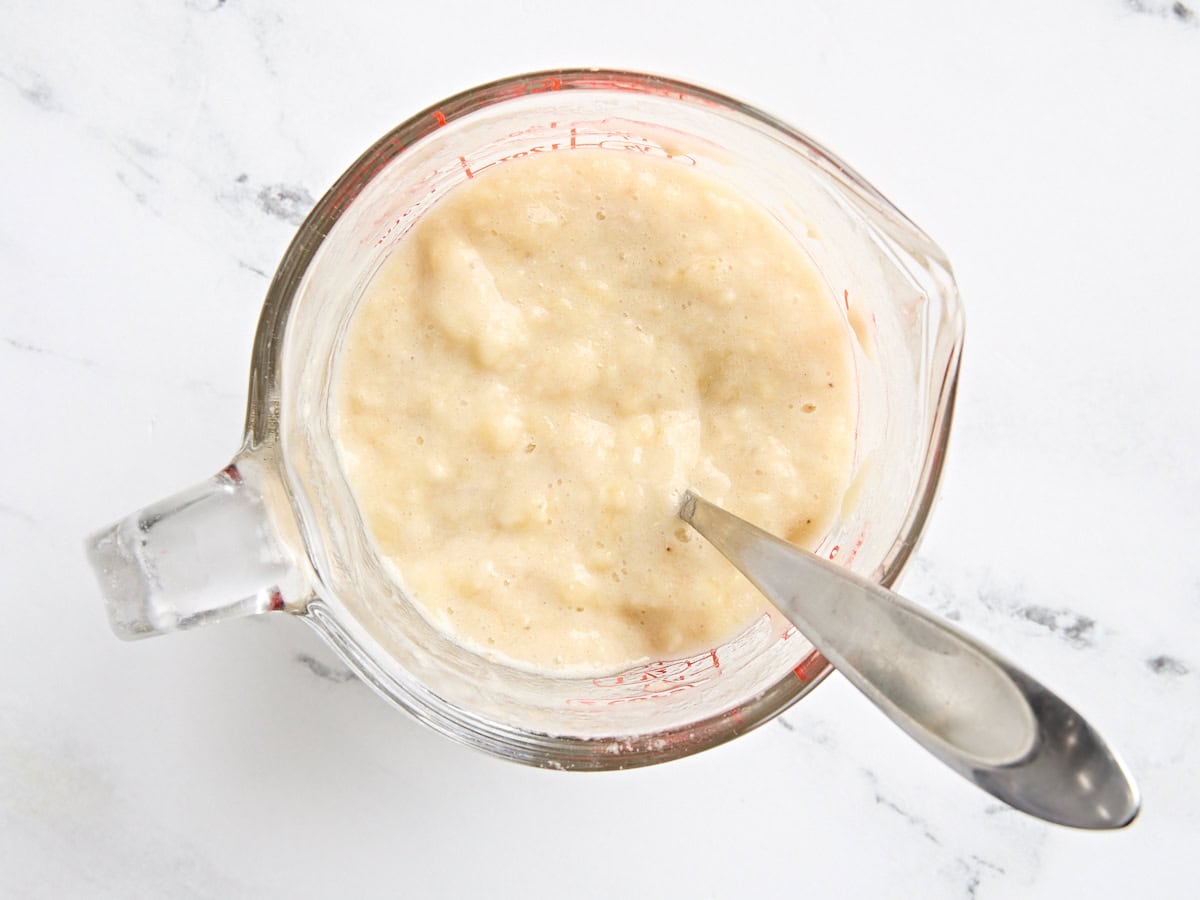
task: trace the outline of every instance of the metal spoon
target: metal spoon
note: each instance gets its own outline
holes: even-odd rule
[[[952,625],[894,593],[809,552],[787,543],[688,491],[678,514],[732,562],[797,628],[851,682],[915,740],[957,772],[1012,807],[1048,821],[1081,828],[1114,829],[1130,824],[1140,810],[1138,791],[1122,762],[1096,731],[1071,707],[1028,675]]]

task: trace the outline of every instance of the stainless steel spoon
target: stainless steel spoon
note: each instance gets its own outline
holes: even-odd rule
[[[894,593],[809,552],[787,543],[688,491],[678,514],[734,564],[849,681],[913,738],[958,773],[1013,807],[1048,821],[1081,828],[1114,829],[1130,824],[1140,809],[1139,793],[1123,763],[1095,730],[1071,707],[1028,675],[952,625]]]

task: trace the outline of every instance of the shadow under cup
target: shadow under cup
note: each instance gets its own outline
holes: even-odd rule
[[[256,345],[248,426],[249,451],[275,455],[317,583],[305,617],[379,693],[437,730],[467,744],[528,764],[569,769],[612,769],[669,760],[716,745],[767,720],[807,693],[831,668],[781,616],[766,614],[730,642],[689,658],[657,661],[602,677],[549,676],[486,660],[451,641],[411,604],[375,552],[340,465],[331,430],[331,388],[340,345],[359,298],[395,243],[438,198],[491,165],[538,152],[618,152],[665,158],[724,179],[772,212],[809,254],[843,311],[857,366],[859,398],[853,480],[841,515],[816,551],[884,584],[894,582],[920,534],[936,485],[951,411],[962,333],[961,311],[948,265],[936,245],[852,171],[802,135],[752,109],[690,85],[629,73],[578,71],[517,77],[466,92],[407,121],[368,151],[325,196],[302,227],[271,285]]]

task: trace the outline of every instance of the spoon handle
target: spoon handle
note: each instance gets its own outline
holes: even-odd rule
[[[957,772],[1011,806],[1048,821],[1083,828],[1120,828],[1132,821],[1139,809],[1138,791],[1117,755],[1078,713],[1040,683],[956,627],[894,593],[820,557],[785,542],[688,491],[679,514],[735,565],[849,681],[915,740]]]

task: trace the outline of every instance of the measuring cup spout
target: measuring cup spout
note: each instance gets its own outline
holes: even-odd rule
[[[243,455],[209,480],[132,514],[89,538],[86,547],[92,568],[102,588],[111,627],[120,639],[132,640],[182,630],[217,621],[276,610],[303,611],[312,592],[309,579],[303,575],[293,543],[283,536],[296,527],[289,506],[280,507],[274,495],[283,493],[275,474],[251,454]]]

